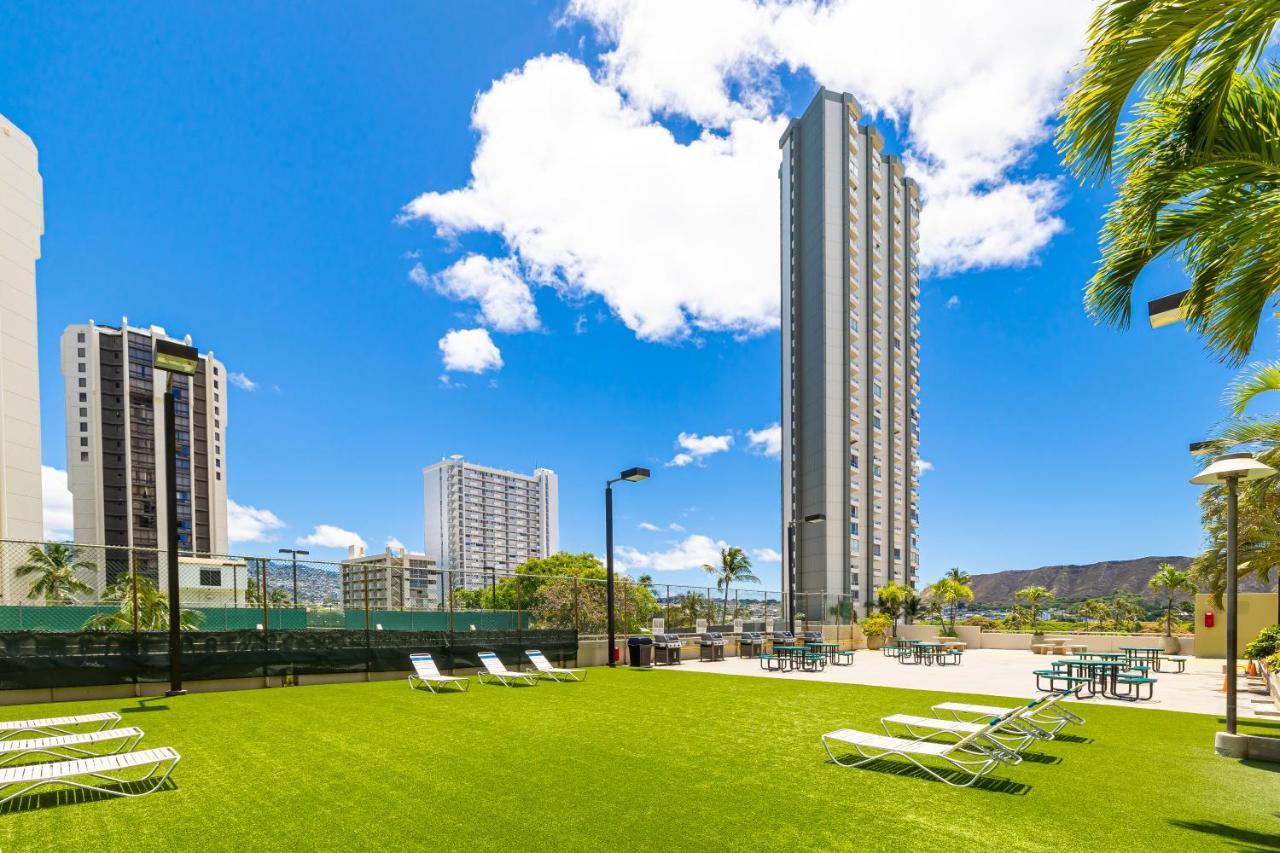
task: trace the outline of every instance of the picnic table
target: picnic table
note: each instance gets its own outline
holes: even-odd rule
[[[798,668],[803,659],[803,655],[806,650],[805,645],[779,645],[775,644],[773,648],[773,654],[778,657],[781,668],[785,670]]]
[[[936,662],[942,663],[942,654],[946,649],[946,645],[940,642],[924,641],[916,641],[913,645],[912,649],[916,662],[931,665]]]
[[[1117,688],[1117,678],[1121,669],[1127,666],[1127,661],[1115,659],[1099,659],[1093,657],[1061,659],[1053,662],[1054,668],[1065,668],[1069,675],[1084,677],[1089,679],[1088,684],[1090,695],[1100,694],[1112,698],[1126,698],[1119,695]]]
[[[1127,658],[1129,663],[1149,663],[1157,668],[1162,654],[1163,649],[1148,647],[1139,647],[1125,646],[1120,648]]]
[[[824,654],[829,662],[834,664],[837,653],[840,647],[838,643],[826,642],[808,642],[805,647],[816,650],[819,653]]]

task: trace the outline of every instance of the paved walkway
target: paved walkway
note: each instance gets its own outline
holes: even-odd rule
[[[682,665],[663,669],[706,672],[786,679],[801,679],[1009,697],[1026,697],[1035,694],[1034,669],[1047,669],[1054,656],[1034,655],[1028,651],[978,649],[966,651],[959,666],[903,665],[877,651],[859,650],[852,666],[828,666],[821,672],[769,672],[762,670],[758,660],[735,658],[713,663],[697,662],[697,648],[685,650],[686,660]],[[1135,702],[1097,698],[1086,700],[1093,703],[1221,715],[1225,708],[1225,695],[1221,691],[1223,684],[1223,661],[1193,658],[1188,659],[1186,673],[1150,673],[1157,680],[1153,700]],[[1241,716],[1259,716],[1260,710],[1275,713],[1275,705],[1268,699],[1265,704],[1253,702],[1262,695],[1248,692],[1246,680],[1241,678],[1238,710]],[[687,659],[692,650],[693,660]]]

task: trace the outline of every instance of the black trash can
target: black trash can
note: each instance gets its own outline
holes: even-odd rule
[[[647,636],[634,636],[629,638],[627,643],[629,664],[633,667],[652,667],[652,649],[653,639]]]

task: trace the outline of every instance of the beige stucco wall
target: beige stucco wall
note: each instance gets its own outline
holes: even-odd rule
[[[1209,595],[1201,594],[1196,596],[1194,629],[1196,638],[1196,656],[1207,658],[1226,658],[1226,621],[1224,608],[1214,606]],[[1277,623],[1277,593],[1241,593],[1238,597],[1238,643],[1237,654],[1243,654],[1244,648],[1263,628]],[[1214,628],[1206,628],[1204,617],[1207,611],[1214,614]]]

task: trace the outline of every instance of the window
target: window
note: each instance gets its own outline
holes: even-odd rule
[[[222,478],[222,474],[220,471],[216,472],[216,480],[220,481]]]
[[[873,545],[873,554],[877,557],[881,555],[881,545],[877,543]]]
[[[79,402],[87,402],[87,393],[81,391],[78,396]]]
[[[86,358],[86,352],[85,348],[81,347],[77,349],[77,354],[79,358]]]
[[[77,341],[81,343],[85,342],[86,338],[84,331],[77,333]]]
[[[81,417],[87,417],[87,407],[80,407],[79,412]]]
[[[856,469],[860,466],[859,465],[858,456],[854,453],[851,457],[851,468]]]
[[[902,556],[900,548],[894,548],[894,559],[897,561],[901,561]]]
[[[882,386],[878,383],[873,383],[873,392],[874,396],[878,398],[882,396]]]
[[[850,527],[850,535],[854,537],[858,536],[858,524],[855,522],[851,522]]]
[[[89,443],[87,437],[81,437],[80,442],[81,447],[87,447]]]
[[[88,428],[88,424],[85,422],[80,422],[80,432],[87,432]]]
[[[78,380],[78,387],[84,388],[87,387],[87,379],[81,376]]]
[[[881,429],[881,418],[878,416],[873,416],[873,428],[877,430]]]
[[[220,587],[222,584],[222,574],[220,569],[200,569],[200,586],[215,586]]]
[[[79,373],[85,373],[87,370],[87,365],[83,362],[79,362],[77,368]]]
[[[82,462],[87,462],[89,459],[89,453],[86,451],[82,451],[80,454],[80,458]]]

